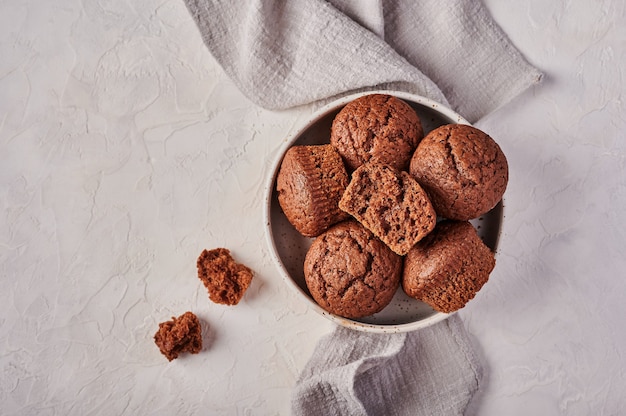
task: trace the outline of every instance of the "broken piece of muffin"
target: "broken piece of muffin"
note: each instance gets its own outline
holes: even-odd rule
[[[196,354],[200,352],[202,348],[201,325],[196,315],[189,311],[178,317],[172,317],[172,320],[160,323],[159,328],[154,337],[154,341],[159,348],[162,354],[170,361],[177,359],[180,353],[188,352],[192,354]]]
[[[350,182],[339,203],[339,207],[350,214],[380,239],[392,250],[397,254],[403,256],[419,241],[434,229],[436,222],[436,214],[427,195],[416,180],[406,172],[398,171],[389,165],[369,162],[359,167],[353,174]]]
[[[197,261],[198,276],[208,291],[209,299],[217,304],[234,305],[238,304],[251,282],[253,275],[253,271],[246,266],[235,261],[231,255],[229,250],[224,248],[218,248],[210,250],[203,250]]]

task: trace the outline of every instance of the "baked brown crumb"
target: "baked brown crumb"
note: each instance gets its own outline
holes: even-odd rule
[[[176,359],[180,353],[187,352],[192,354],[196,354],[202,350],[201,324],[196,315],[188,311],[177,318],[173,316],[171,321],[163,322],[159,324],[159,329],[156,333],[154,339],[162,354],[170,361]]]
[[[253,275],[252,270],[242,264],[235,262],[228,249],[222,248],[218,248],[210,250],[203,250],[197,261],[198,276],[208,291],[209,299],[217,304],[234,305],[238,304],[251,282]]]
[[[339,207],[350,214],[379,238],[392,250],[398,255],[405,256],[412,246],[433,230],[436,222],[436,214],[427,195],[416,180],[406,172],[398,171],[389,165],[369,162],[359,167],[353,174],[350,182],[339,203]]]

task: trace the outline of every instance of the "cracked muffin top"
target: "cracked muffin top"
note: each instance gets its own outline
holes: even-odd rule
[[[402,258],[394,253],[368,230],[355,220],[347,220],[332,227],[314,240],[305,257],[304,270],[306,284],[314,300],[326,311],[347,318],[358,318],[370,315],[380,311],[390,303],[400,284],[402,265]]]
[[[476,218],[492,209],[502,198],[508,182],[508,166],[506,158],[500,147],[489,135],[471,125],[451,124],[442,126],[428,133],[420,143],[414,153],[410,162],[409,171],[426,191],[438,215],[447,219],[466,220]]]
[[[347,104],[334,118],[331,129],[330,143],[335,147],[344,160],[349,170],[354,170],[366,162],[373,161],[388,164],[399,170],[405,170],[415,149],[423,136],[423,130],[420,119],[413,108],[401,99],[386,94],[369,94],[356,99]]]

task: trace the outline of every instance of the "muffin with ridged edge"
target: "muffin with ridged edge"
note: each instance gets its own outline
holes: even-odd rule
[[[402,282],[402,287],[407,295],[426,303],[438,311],[448,313],[455,311],[465,306],[476,294],[488,280],[491,272],[495,266],[495,257],[493,252],[483,243],[472,224],[467,221],[455,221],[447,220],[439,223],[431,233],[413,247],[404,258],[404,264]]]
[[[293,146],[286,153],[282,161],[276,180],[276,189],[278,193],[278,201],[289,222],[303,235],[307,237],[314,237],[320,234],[334,224],[348,218],[347,214],[338,208],[338,203],[349,181],[349,177],[342,159],[334,148],[329,144],[323,145]]]

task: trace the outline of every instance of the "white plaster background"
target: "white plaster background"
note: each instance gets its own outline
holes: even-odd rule
[[[333,325],[295,301],[278,277],[265,246],[262,212],[264,178],[283,138],[312,112],[309,106],[280,113],[261,110],[243,97],[208,54],[181,0],[92,1],[64,0],[53,2],[0,0],[0,415],[160,414],[288,415],[290,390],[320,336],[330,331]],[[461,313],[485,361],[488,377],[469,412],[481,415],[619,415],[626,409],[626,271],[626,111],[624,100],[626,69],[626,10],[622,1],[486,0],[491,13],[531,62],[546,72],[544,82],[478,123],[500,143],[509,158],[511,176],[498,264],[491,281]],[[232,308],[211,304],[194,268],[202,248],[229,247],[235,257],[258,272],[242,304]],[[205,351],[168,363],[151,340],[160,322],[188,310],[194,311],[205,325]]]

